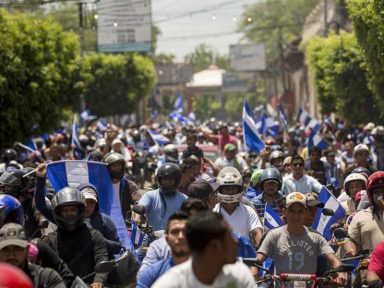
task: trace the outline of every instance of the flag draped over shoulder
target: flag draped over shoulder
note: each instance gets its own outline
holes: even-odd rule
[[[253,117],[252,112],[246,100],[244,100],[243,113],[243,117],[242,121],[243,127],[243,131],[244,143],[248,150],[251,151],[259,152],[263,150],[265,146],[264,143],[260,137],[254,120]]]
[[[346,213],[342,206],[337,200],[333,194],[332,194],[324,185],[319,194],[318,201],[319,201],[325,204],[324,208],[330,209],[334,211],[334,215],[330,216],[327,216],[322,213],[322,208],[317,208],[317,211],[314,222],[311,227],[320,233],[329,241],[332,237],[331,225],[335,223],[344,217]]]
[[[107,168],[107,164],[98,162],[93,162],[81,160],[69,160],[65,161],[60,161],[49,163],[47,166],[47,176],[53,187],[56,192],[66,186],[78,188],[79,184],[84,184],[88,183],[92,184],[97,188],[99,200],[98,202],[100,210],[111,218],[116,226],[121,243],[128,249],[132,250],[133,246],[131,241],[128,236],[127,230],[121,210],[120,202],[115,195],[111,179]]]

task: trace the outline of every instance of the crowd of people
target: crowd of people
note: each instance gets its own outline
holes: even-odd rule
[[[323,121],[318,133],[327,142],[327,149],[308,145],[308,137],[311,132],[302,122],[273,136],[263,135],[264,147],[263,151],[249,151],[243,140],[242,128],[239,123],[226,123],[212,119],[198,125],[162,124],[154,123],[125,129],[112,124],[100,130],[97,120],[84,124],[76,143],[74,134],[64,130],[32,140],[35,146],[32,150],[18,141],[13,147],[3,147],[0,168],[0,281],[0,287],[71,287],[79,278],[92,288],[97,288],[111,285],[109,272],[98,268],[101,264],[118,257],[126,249],[120,240],[116,224],[107,212],[101,210],[100,193],[95,185],[86,181],[78,186],[69,185],[55,192],[47,174],[47,165],[53,162],[71,160],[82,160],[106,163],[109,172],[102,176],[111,180],[114,194],[120,207],[121,214],[127,221],[150,226],[159,236],[154,239],[145,239],[133,253],[140,267],[130,286],[135,287],[254,287],[261,274],[258,268],[268,258],[274,259],[274,274],[286,273],[323,275],[324,271],[342,265],[341,255],[322,234],[311,227],[319,211],[325,207],[318,195],[326,187],[346,214],[332,225],[331,230],[344,229],[349,236],[343,248],[343,256],[355,256],[365,249],[372,252],[370,266],[362,281],[374,287],[381,287],[384,282],[384,194],[384,127],[370,123],[360,128],[348,127],[340,119]],[[244,241],[249,244],[258,265],[249,267],[241,262],[240,244]],[[265,221],[268,206],[276,211],[282,225],[273,229],[266,228]],[[348,285],[346,272],[337,272],[333,281],[339,285]],[[26,275],[18,276],[20,283],[10,284],[16,270],[21,270]]]

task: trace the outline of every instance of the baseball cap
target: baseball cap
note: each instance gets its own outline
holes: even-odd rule
[[[308,193],[304,196],[306,196],[306,203],[307,207],[315,207],[315,206],[320,208],[324,208],[324,203],[319,201],[318,200],[317,196],[311,193]]]
[[[0,249],[2,249],[5,247],[12,245],[18,246],[24,248],[26,248],[28,243],[27,240],[25,232],[24,227],[19,224],[15,223],[8,223],[3,226],[0,230]]]
[[[237,148],[234,144],[230,143],[226,144],[224,147],[224,151],[233,151],[237,149]]]
[[[205,180],[201,179],[195,181],[188,186],[188,196],[191,198],[195,198],[204,199],[208,197],[211,193],[216,191],[218,189],[219,185],[217,182],[211,183]]]
[[[85,199],[91,199],[95,201],[96,202],[98,202],[97,195],[96,191],[90,187],[85,187],[87,188],[84,188],[81,192]]]
[[[355,146],[353,152],[354,157],[355,155],[355,154],[362,151],[366,151],[369,152],[369,149],[367,145],[363,144],[359,144]]]
[[[286,208],[287,208],[293,204],[295,203],[299,203],[303,205],[304,207],[308,207],[306,205],[306,199],[305,195],[299,192],[292,192],[286,196]]]

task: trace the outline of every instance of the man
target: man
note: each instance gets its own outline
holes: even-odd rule
[[[314,146],[309,149],[309,158],[305,163],[304,167],[305,169],[308,173],[310,175],[319,181],[322,185],[326,185],[329,181],[328,177],[330,168],[329,165],[321,160],[321,149],[315,146]]]
[[[306,199],[306,207],[307,205],[306,213],[307,211],[306,216],[304,221],[304,225],[305,225],[310,228],[314,221],[317,214],[317,208],[324,208],[324,203],[318,201],[318,193],[314,192],[310,192],[306,194],[305,193]]]
[[[171,252],[171,257],[159,261],[144,269],[140,274],[137,281],[137,288],[151,287],[153,283],[167,271],[172,267],[178,265],[187,261],[190,255],[188,246],[186,241],[185,234],[185,228],[188,218],[188,214],[181,212],[176,212],[169,218],[166,230],[165,237],[166,241],[170,248]]]
[[[281,191],[282,195],[287,195],[293,192],[299,192],[304,194],[310,192],[315,192],[319,193],[322,187],[322,185],[314,178],[310,176],[304,174],[304,160],[300,155],[296,155],[292,157],[292,174],[289,175],[283,178],[283,183]]]
[[[187,132],[186,139],[187,146],[183,152],[182,157],[182,159],[185,159],[191,156],[191,155],[195,155],[197,157],[201,160],[204,156],[203,152],[200,148],[196,146],[197,138],[196,132],[192,130]]]
[[[280,150],[276,150],[270,153],[269,160],[271,167],[276,167],[274,168],[278,169],[281,173],[283,169],[284,156],[284,152]]]
[[[353,256],[362,250],[373,250],[380,242],[384,241],[384,235],[383,231],[384,227],[383,215],[384,209],[384,171],[379,171],[374,173],[368,178],[367,187],[367,192],[371,206],[368,208],[360,211],[355,214],[348,228],[349,239],[344,246],[346,253]]]
[[[363,167],[369,170],[370,174],[371,174],[377,171],[374,167],[370,165],[368,161],[370,153],[369,150],[368,146],[364,144],[359,144],[354,147],[353,153],[354,159],[354,163],[348,167],[345,171],[343,175],[343,182],[349,174],[351,174],[354,169],[358,167]]]
[[[336,257],[334,252],[323,236],[309,229],[304,225],[306,210],[306,198],[304,194],[297,192],[292,192],[286,198],[285,209],[283,209],[283,213],[286,219],[287,224],[278,228],[272,230],[268,232],[259,249],[256,258],[260,265],[269,257],[273,257],[275,265],[275,272],[278,276],[282,273],[316,274],[318,256],[324,255],[335,269],[342,262]],[[345,284],[346,278],[344,274],[339,273],[336,281],[340,284]]]
[[[241,157],[237,155],[237,146],[231,143],[229,143],[224,146],[224,154],[223,156],[216,159],[215,164],[219,169],[223,169],[225,167],[233,167],[240,171],[242,174],[244,170],[248,168],[248,166],[245,160]]]
[[[71,270],[75,275],[80,277],[93,288],[102,288],[103,284],[106,280],[106,273],[96,272],[94,275],[96,265],[102,262],[108,260],[108,255],[105,241],[101,233],[94,229],[89,229],[85,223],[85,201],[84,197],[78,189],[66,187],[57,192],[52,199],[53,217],[58,228],[57,230],[47,235],[42,241],[46,243],[59,253],[58,254],[68,265]]]
[[[282,184],[282,180],[280,172],[275,168],[266,168],[262,173],[260,177],[260,186],[263,193],[255,197],[251,201],[255,207],[260,218],[262,219],[264,218],[265,206],[267,202],[270,205],[277,211],[279,211],[280,203],[283,197],[279,192],[281,188]]]
[[[126,162],[124,157],[120,153],[110,152],[105,154],[101,162],[108,163],[108,169],[112,182],[115,194],[120,203],[123,217],[127,217],[127,213],[131,211],[131,205],[140,200],[141,196],[139,192],[138,186],[133,182],[129,180],[125,177]]]
[[[158,280],[155,283],[152,287],[157,288],[168,287],[166,288],[181,287],[185,288],[206,287],[255,287],[254,279],[248,267],[242,263],[236,262],[237,250],[237,242],[232,236],[231,229],[220,214],[214,213],[208,211],[192,216],[188,221],[186,227],[186,236],[188,245],[192,255],[189,260],[172,268]]]
[[[233,144],[233,145],[237,146],[237,138],[234,136],[229,134],[228,126],[226,122],[222,122],[219,128],[219,135],[215,135],[213,134],[207,133],[204,131],[202,131],[204,136],[206,137],[206,139],[218,145],[221,152],[224,151],[224,147],[229,143]]]
[[[218,201],[217,200],[216,193],[215,193],[218,188],[218,183],[211,183],[205,180],[201,179],[195,181],[189,185],[188,190],[188,194],[189,198],[195,198],[200,199],[202,200],[204,204],[206,204],[209,210],[213,210]]]
[[[232,167],[226,167],[221,170],[217,178],[217,182],[219,185],[218,190],[216,194],[219,202],[215,207],[213,211],[223,215],[224,218],[229,224],[232,229],[239,234],[244,237],[251,240],[255,246],[259,245],[263,232],[261,223],[257,214],[253,208],[242,203],[243,191],[243,184],[241,175],[238,170]]]
[[[147,219],[148,223],[152,226],[154,231],[165,230],[169,217],[175,212],[180,209],[187,196],[178,191],[181,177],[181,171],[177,164],[171,163],[166,163],[157,170],[156,178],[159,186],[159,189],[147,192],[143,195],[138,204],[145,207]]]
[[[43,288],[55,287],[56,288],[64,288],[66,287],[60,275],[54,270],[50,268],[44,268],[40,266],[28,263],[28,244],[24,228],[20,225],[16,223],[7,223],[0,230],[0,262],[4,262],[15,266],[23,270],[26,274],[34,283],[34,287]]]
[[[376,288],[382,288],[384,281],[384,265],[383,261],[384,257],[384,242],[381,242],[381,243],[377,245],[371,254],[371,256],[369,262],[367,280],[369,287]]]
[[[178,190],[183,193],[187,195],[188,195],[188,186],[199,176],[200,168],[200,163],[198,158],[194,156],[191,156],[187,158],[183,160],[183,161],[179,166],[181,171],[181,175],[180,184]]]

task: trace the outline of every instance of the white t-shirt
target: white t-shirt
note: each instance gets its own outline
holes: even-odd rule
[[[222,271],[211,285],[207,285],[199,281],[196,277],[192,269],[192,261],[190,258],[189,260],[179,265],[175,266],[169,270],[155,282],[152,288],[207,288],[211,287],[220,288],[251,288],[255,287],[255,281],[249,269],[245,264],[238,262],[224,266]]]
[[[115,196],[119,203],[120,203],[120,181],[118,182],[113,184],[113,187]]]
[[[234,232],[240,233],[238,234],[249,239],[249,233],[255,229],[258,228],[264,229],[262,225],[257,214],[253,208],[240,202],[236,209],[232,214],[228,214],[223,207],[219,203],[214,207],[213,211],[221,214],[230,226]]]

